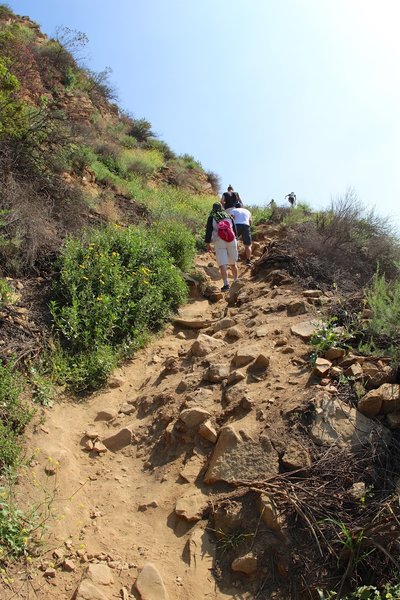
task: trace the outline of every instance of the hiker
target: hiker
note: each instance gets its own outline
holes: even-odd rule
[[[290,202],[291,207],[294,207],[296,203],[296,196],[294,192],[291,192],[291,193],[285,196],[286,199],[287,197],[289,204]]]
[[[222,292],[226,292],[230,289],[227,270],[229,264],[234,281],[238,279],[237,261],[238,257],[236,236],[237,232],[235,224],[231,216],[224,211],[220,203],[214,203],[210,214],[207,221],[205,240],[208,251],[212,251],[212,244],[213,242],[217,261],[223,281]]]
[[[237,203],[235,207],[230,213],[235,223],[237,231],[237,239],[242,238],[243,243],[245,247],[245,252],[246,264],[250,266],[252,264],[251,259],[252,245],[252,237],[251,232],[252,216],[250,211]]]
[[[239,193],[235,192],[232,186],[229,185],[226,192],[223,193],[221,199],[221,203],[224,210],[229,213],[239,202],[242,207],[243,205],[242,201],[240,198]]]

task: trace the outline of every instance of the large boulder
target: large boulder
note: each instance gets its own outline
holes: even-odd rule
[[[233,360],[235,367],[239,368],[248,364],[254,361],[258,355],[260,350],[255,347],[251,346],[243,346],[237,350],[236,354]]]
[[[357,449],[361,447],[375,436],[381,439],[387,439],[390,434],[382,425],[368,418],[355,409],[335,398],[327,395],[317,400],[314,420],[310,428],[310,435],[314,442],[320,445],[331,445],[335,444],[341,447],[349,447],[352,449]]]
[[[218,481],[223,481],[234,484],[244,481],[252,481],[273,475],[278,472],[278,455],[267,437],[263,436],[256,441],[242,431],[238,432],[231,424],[221,428],[215,448],[210,460],[204,479],[205,484],[211,484]]]
[[[79,585],[75,592],[73,596],[73,600],[109,600],[109,598],[88,579],[84,579]]]

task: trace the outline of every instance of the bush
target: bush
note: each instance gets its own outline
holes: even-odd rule
[[[7,467],[12,467],[16,466],[21,449],[20,437],[25,427],[30,420],[32,415],[27,406],[21,401],[20,396],[22,389],[18,377],[14,370],[14,366],[11,362],[9,365],[0,364],[0,471]]]
[[[161,140],[155,139],[150,139],[146,145],[149,149],[153,149],[158,151],[167,161],[175,159],[176,155],[167,143]]]
[[[157,330],[186,297],[185,283],[162,244],[153,234],[139,228],[132,227],[125,229],[110,227],[89,233],[84,243],[71,237],[65,245],[59,261],[59,277],[54,287],[55,296],[50,306],[55,329],[61,337],[65,351],[71,358],[67,370],[80,374],[80,387],[95,388],[111,371],[122,354],[127,355],[141,344],[147,332]]]
[[[9,8],[8,4],[0,4],[0,19],[6,19],[10,17],[14,16],[14,14],[10,7]]]
[[[220,176],[216,173],[212,171],[207,171],[206,176],[207,174],[207,179],[211,186],[213,190],[216,194],[219,194],[221,190],[221,180]]]
[[[12,290],[10,286],[6,280],[4,279],[0,279],[0,309],[1,309],[7,304],[10,302],[12,294]]]
[[[131,119],[128,132],[128,135],[132,136],[138,140],[138,142],[147,142],[149,138],[155,137],[155,136],[151,128],[151,123],[145,119]]]
[[[154,233],[168,253],[171,256],[174,263],[181,271],[185,272],[190,271],[193,267],[193,263],[196,252],[196,246],[195,239],[191,231],[183,224],[171,221],[172,222],[161,223],[153,226]]]
[[[200,162],[195,159],[192,155],[186,154],[184,154],[179,157],[179,160],[186,168],[191,169],[195,169],[202,170],[202,166]]]

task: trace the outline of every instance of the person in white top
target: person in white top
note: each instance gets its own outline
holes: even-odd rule
[[[252,239],[251,232],[252,216],[250,211],[242,206],[236,204],[236,207],[231,210],[230,213],[235,223],[237,231],[237,238],[242,238],[245,248],[245,253],[246,261],[247,265],[251,265]]]

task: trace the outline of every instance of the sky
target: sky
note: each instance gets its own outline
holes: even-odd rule
[[[400,101],[400,37],[398,31],[400,0],[112,0],[8,0],[7,4],[18,14],[27,15],[40,24],[44,32],[51,36],[60,25],[85,32],[90,40],[83,57],[86,66],[97,71],[112,67],[111,79],[117,90],[121,107],[137,117],[144,117],[152,123],[153,130],[177,152],[192,154],[204,168],[220,174],[223,190],[231,183],[246,203],[263,205],[273,197],[279,204],[285,203],[284,196],[292,191],[314,208],[327,207],[332,199],[353,188],[362,202],[382,215],[391,217],[395,226],[400,229]]]

